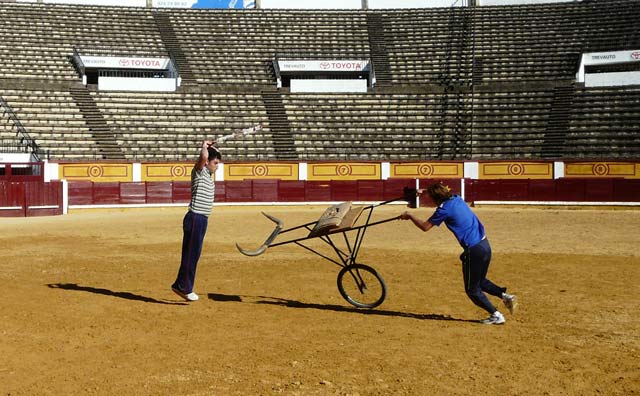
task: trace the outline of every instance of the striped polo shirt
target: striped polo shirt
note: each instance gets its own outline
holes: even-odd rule
[[[215,188],[214,182],[211,173],[207,167],[203,167],[202,171],[198,171],[197,167],[194,167],[191,173],[191,201],[189,207],[190,211],[206,216],[211,215],[214,200]]]

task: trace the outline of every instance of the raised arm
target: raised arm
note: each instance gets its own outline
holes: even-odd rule
[[[208,148],[212,146],[215,142],[209,140],[205,140],[202,144],[200,155],[196,163],[196,167],[198,170],[202,170],[204,168],[208,161]]]

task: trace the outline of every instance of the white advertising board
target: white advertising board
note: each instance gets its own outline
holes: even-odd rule
[[[80,56],[85,68],[116,69],[134,69],[157,70],[167,70],[169,63],[169,58],[152,58],[130,57],[117,57],[95,56]]]
[[[176,91],[177,85],[176,79],[170,78],[136,78],[114,77],[99,77],[98,82],[98,89],[101,91],[136,91],[141,92],[145,91],[152,92],[172,92]]]
[[[283,60],[279,60],[278,65],[281,73],[288,72],[345,72],[364,71],[369,70],[369,61],[357,60],[331,60],[309,61],[305,61],[295,60],[291,61]]]
[[[146,0],[44,0],[43,3],[60,4],[67,4],[88,5],[111,6],[115,6],[146,7]]]
[[[585,80],[584,82],[586,87],[618,86],[633,85],[640,85],[640,72],[637,71],[633,72],[621,72],[599,73],[590,73],[585,75]]]
[[[314,92],[348,92],[367,93],[367,80],[335,79],[292,79],[290,83],[290,92],[307,92],[309,93]]]
[[[585,66],[592,65],[614,64],[619,63],[636,62],[640,62],[640,50],[630,50],[628,51],[612,51],[608,52],[586,53],[582,54],[581,61],[576,77],[578,82],[585,82]]]
[[[260,7],[266,9],[360,9],[362,6],[362,0],[321,0],[323,1],[315,0],[311,1],[289,0],[261,0],[261,4]]]

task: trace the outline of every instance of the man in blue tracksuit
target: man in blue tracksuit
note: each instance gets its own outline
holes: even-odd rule
[[[193,290],[197,265],[199,260],[208,223],[208,216],[211,214],[214,200],[215,188],[213,176],[221,159],[221,153],[213,146],[214,142],[205,140],[202,144],[199,157],[191,173],[191,199],[188,210],[183,220],[183,235],[181,263],[175,282],[171,285],[172,291],[188,301],[196,301],[200,298]]]
[[[473,303],[487,311],[491,316],[481,322],[487,324],[501,324],[505,323],[504,315],[497,310],[484,293],[499,297],[512,314],[516,306],[516,296],[506,293],[506,288],[499,287],[486,278],[491,258],[491,248],[482,223],[460,196],[453,195],[448,187],[441,183],[434,183],[428,187],[427,192],[436,204],[437,208],[431,217],[425,221],[417,218],[411,212],[405,212],[399,217],[404,220],[411,220],[419,228],[426,232],[433,227],[444,223],[454,235],[463,249],[461,260],[466,293]],[[425,190],[418,190],[419,195]]]

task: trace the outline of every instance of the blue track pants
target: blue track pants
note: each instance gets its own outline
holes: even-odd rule
[[[172,286],[187,294],[193,291],[197,266],[201,253],[205,234],[207,229],[208,221],[207,216],[188,211],[184,217],[183,222],[183,237],[181,263],[179,271],[176,280]]]
[[[489,280],[486,277],[491,259],[491,246],[486,238],[479,243],[469,248],[466,248],[461,256],[463,274],[465,285],[465,292],[474,304],[482,308],[492,315],[496,310],[495,306],[490,302],[484,292],[494,296],[501,297],[506,288],[499,287]]]

